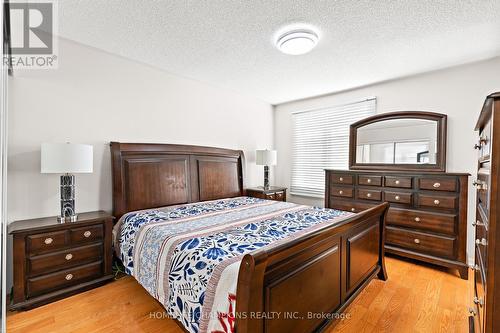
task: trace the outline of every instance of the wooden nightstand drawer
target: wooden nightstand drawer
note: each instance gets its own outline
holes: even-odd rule
[[[279,191],[281,192],[276,192],[275,195],[275,200],[280,201],[284,201],[285,195],[284,191]]]
[[[71,248],[53,253],[40,255],[28,258],[28,275],[33,276],[49,273],[55,271],[68,268],[74,266],[83,264],[101,259],[103,252],[103,245],[99,243],[97,244],[87,245],[75,248]]]
[[[52,251],[60,249],[66,246],[68,242],[68,235],[67,231],[54,231],[54,232],[38,234],[30,235],[27,238],[28,251],[33,254],[34,253],[39,253]]]
[[[275,200],[275,194],[273,193],[268,193],[270,194],[265,194],[265,199],[270,200]]]
[[[36,296],[57,289],[80,283],[102,275],[102,262],[100,261],[85,265],[37,277],[28,279],[27,284],[27,292],[28,298]]]
[[[94,225],[86,227],[76,228],[70,230],[70,235],[71,243],[74,244],[93,242],[102,239],[103,235],[103,227],[100,223],[99,225]]]

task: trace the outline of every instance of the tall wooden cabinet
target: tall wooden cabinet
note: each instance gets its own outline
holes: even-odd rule
[[[499,180],[500,174],[500,91],[490,95],[486,98],[475,129],[478,133],[478,141],[475,147],[478,151],[477,178],[475,184],[477,191],[475,231],[476,235],[475,246],[475,264],[473,305],[471,309],[470,326],[472,332],[500,332],[500,206]]]

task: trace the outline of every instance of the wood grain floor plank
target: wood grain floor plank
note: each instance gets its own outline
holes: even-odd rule
[[[471,283],[460,279],[456,275],[429,265],[388,257],[386,262],[389,276],[388,281],[373,280],[344,312],[350,315],[326,331],[331,333],[428,332],[467,332],[467,308],[471,290]],[[96,289],[83,293],[26,312],[9,312],[7,319],[8,333],[67,332],[85,333],[96,332],[116,332],[183,333],[174,320],[167,318],[164,309],[131,277],[126,277]]]

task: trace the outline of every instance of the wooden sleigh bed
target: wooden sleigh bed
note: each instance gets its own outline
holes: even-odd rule
[[[278,332],[305,332],[320,331],[334,322],[338,314],[342,312],[373,278],[387,279],[384,260],[384,219],[389,204],[385,203],[351,216],[334,225],[328,225],[275,247],[271,250],[260,249],[244,255],[240,266],[237,285],[235,329],[238,333]],[[113,213],[117,219],[131,211],[218,199],[244,196],[244,156],[242,151],[207,147],[161,144],[140,144],[111,142],[113,182]]]

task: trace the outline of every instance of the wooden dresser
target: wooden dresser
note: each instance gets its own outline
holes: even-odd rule
[[[386,220],[386,237],[385,248],[387,252],[444,266],[458,269],[461,277],[466,280],[468,276],[468,268],[466,262],[467,216],[467,200],[468,174],[462,173],[409,172],[398,171],[384,172],[380,171],[326,170],[325,207],[333,208],[347,211],[358,212],[385,201],[391,203]]]
[[[97,286],[113,278],[112,269],[112,237],[113,217],[105,212],[99,212],[80,213],[76,222],[59,223],[55,217],[41,218],[14,222],[9,225],[9,233],[13,235],[13,246],[14,276],[13,299],[11,309],[15,310],[35,307]]]
[[[500,91],[488,96],[485,102],[475,129],[478,133],[478,143],[474,146],[478,151],[478,165],[477,178],[474,183],[477,189],[476,202],[476,221],[474,222],[476,237],[475,243],[474,294],[472,302],[473,306],[470,310],[471,314],[471,332],[500,332],[500,216],[500,196],[498,183],[500,179]]]

